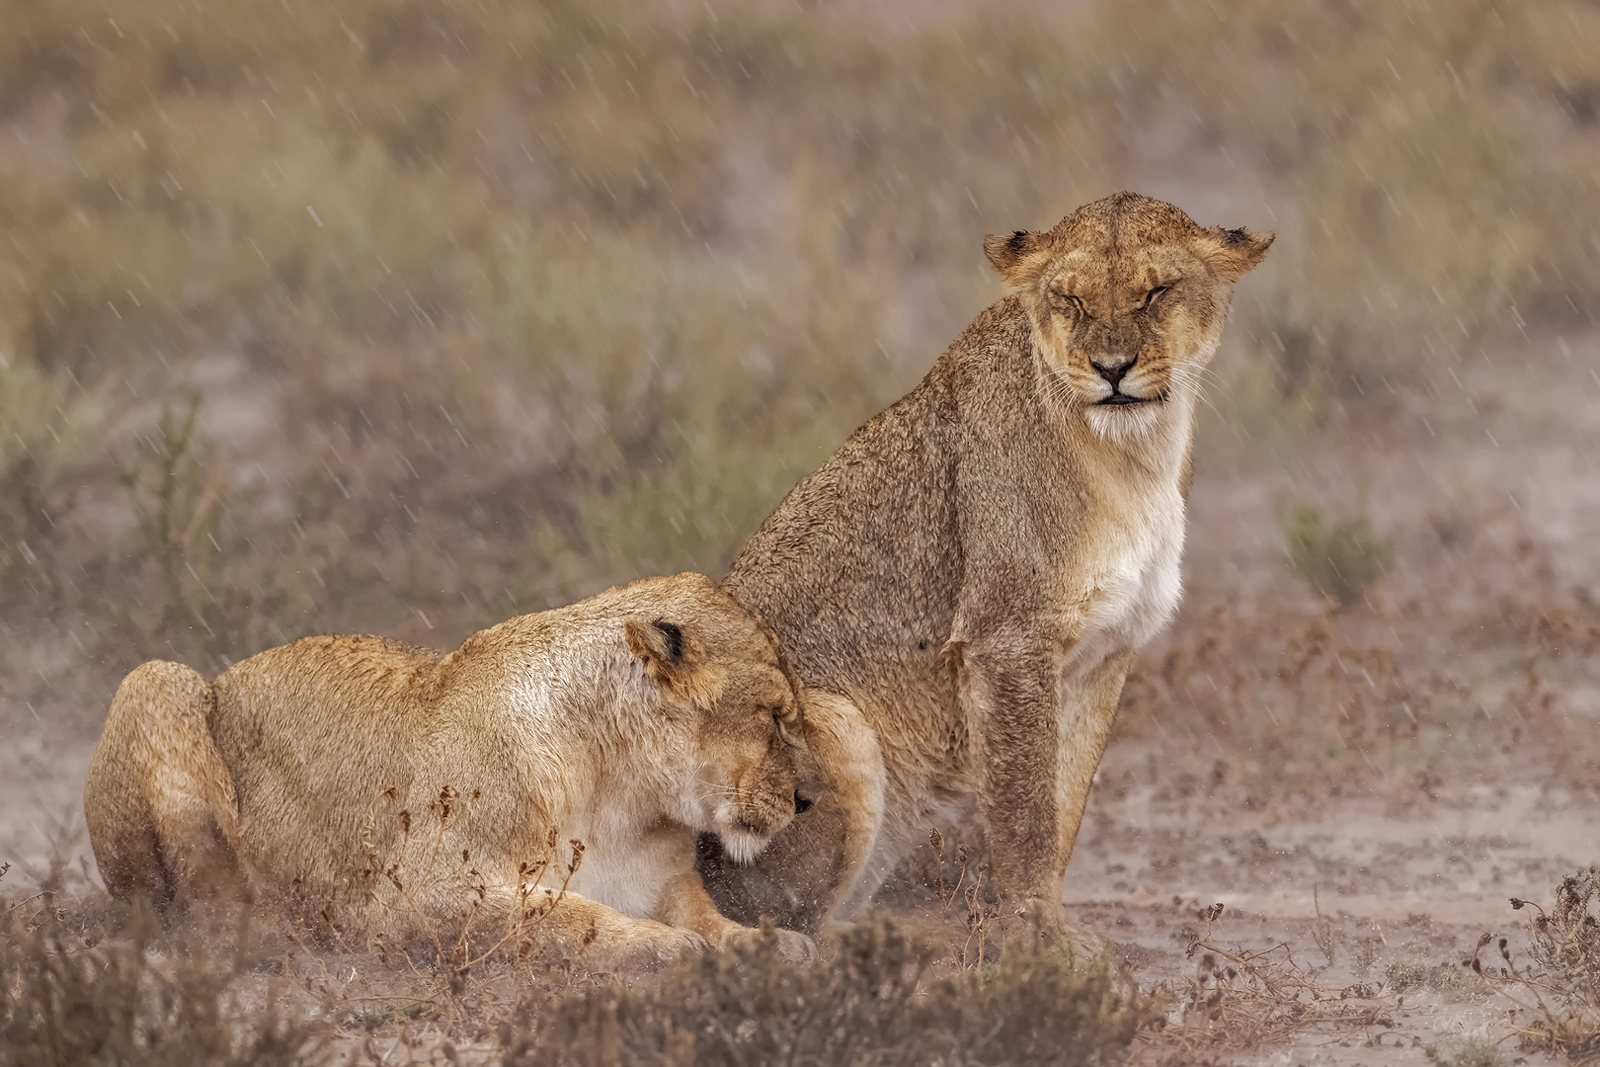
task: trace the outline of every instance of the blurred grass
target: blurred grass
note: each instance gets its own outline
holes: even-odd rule
[[[285,1065],[320,1061],[329,1051],[326,1030],[286,1001],[280,983],[269,988],[252,969],[260,953],[246,921],[216,922],[195,945],[161,938],[159,924],[145,901],[129,904],[62,892],[68,870],[59,852],[38,893],[26,896],[0,892],[0,1063],[31,1067],[63,1067],[73,1064],[159,1065],[177,1063],[229,1065]],[[10,867],[0,864],[0,880]]]
[[[1066,1048],[1078,1064],[1125,1064],[1135,1033],[1159,1025],[1165,998],[1137,990],[1109,957],[1083,960],[1045,938],[1020,933],[998,962],[957,964],[936,932],[910,933],[898,923],[873,917],[844,930],[817,961],[800,965],[783,958],[775,935],[677,962],[655,976],[594,972],[582,957],[552,963],[493,961],[463,968],[445,952],[432,959],[365,947],[312,950],[285,926],[203,909],[163,928],[145,902],[109,902],[99,893],[61,892],[65,861],[58,857],[44,893],[0,892],[0,1064],[47,1067],[87,1064],[325,1064],[386,1061],[403,1044],[411,1061],[504,1065],[922,1064],[1019,1065],[1060,1063]],[[964,933],[941,930],[958,945]]]
[[[998,963],[940,976],[931,965],[940,950],[934,943],[911,937],[887,920],[870,920],[844,932],[824,961],[804,966],[783,961],[773,936],[745,948],[711,954],[674,968],[653,983],[630,989],[611,984],[594,986],[550,1007],[546,1024],[530,1033],[503,1032],[504,1065],[623,1063],[643,1065],[732,1065],[748,1063],[1033,1065],[1056,1064],[1069,1049],[1074,1063],[1122,1064],[1135,1034],[1161,1017],[1159,1000],[1120,992],[1114,965],[1108,960],[1076,961],[1064,950],[1019,938]]]
[[[901,393],[998,288],[976,254],[984,232],[1041,225],[1123,183],[1141,160],[1238,156],[1267,190],[1261,215],[1200,220],[1278,228],[1272,266],[1244,287],[1215,402],[1224,418],[1260,429],[1353,417],[1429,396],[1431,377],[1489,335],[1541,316],[1589,313],[1600,276],[1596,245],[1600,10],[1574,1],[1103,3],[1064,13],[1020,2],[969,14],[936,8],[893,26],[825,7],[487,3],[2,0],[0,11],[0,568],[0,621],[101,625],[89,656],[113,678],[147,655],[175,655],[208,668],[309,631],[368,629],[440,644],[512,611],[544,607],[645,572],[721,569],[764,513],[853,426]],[[163,538],[150,535],[151,482],[123,476],[169,462],[166,419],[202,397],[172,501],[189,509]]]
[[[1360,602],[1369,586],[1382,575],[1392,556],[1393,542],[1373,536],[1367,518],[1359,515],[1326,525],[1321,510],[1312,505],[1293,504],[1280,519],[1289,563],[1293,570],[1318,594],[1332,597],[1343,607]]]

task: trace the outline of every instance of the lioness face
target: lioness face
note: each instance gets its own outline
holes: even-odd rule
[[[725,853],[742,864],[751,861],[780,830],[815,801],[817,773],[801,734],[800,682],[782,657],[775,638],[729,596],[714,591],[715,602],[701,606],[692,619],[629,620],[629,643],[650,672],[671,690],[684,715],[684,792],[679,801],[679,820],[694,829],[720,835]]]
[[[701,719],[698,749],[701,762],[699,778],[708,787],[704,801],[710,825],[721,837],[725,853],[741,864],[750,862],[795,816],[809,808],[815,799],[814,770],[801,734],[801,706],[792,676],[779,664],[772,641],[768,656],[737,660],[728,673],[720,699]]]
[[[1055,399],[1087,412],[1091,426],[1103,432],[1148,422],[1171,399],[1194,390],[1220,339],[1234,281],[1264,258],[1273,238],[1244,230],[1202,229],[1177,207],[1136,194],[1121,193],[1078,209],[1049,232],[986,238],[985,249],[992,266],[1009,282],[1028,312],[1047,390]]]

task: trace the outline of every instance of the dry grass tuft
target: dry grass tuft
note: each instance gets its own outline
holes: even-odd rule
[[[1424,1049],[1428,1062],[1443,1067],[1505,1067],[1509,1059],[1498,1043],[1475,1037],[1465,1037],[1436,1046],[1430,1046]]]
[[[1120,1063],[1136,1031],[1153,1020],[1151,1001],[1126,999],[1107,961],[1082,961],[1046,944],[1009,943],[1000,963],[936,978],[931,968],[937,950],[930,944],[910,938],[889,920],[861,922],[845,932],[822,961],[806,967],[782,960],[775,937],[690,962],[644,987],[598,986],[561,1000],[522,1037],[506,1032],[506,1064],[725,1065],[778,1062],[819,1067],[842,1063],[1003,1065],[1056,1064],[1069,1048],[1076,1063]]]
[[[1488,933],[1481,937],[1471,962],[1473,969],[1497,981],[1499,992],[1521,1009],[1516,1029],[1524,1049],[1560,1055],[1576,1065],[1600,1062],[1600,915],[1600,868],[1591,867],[1564,878],[1556,888],[1554,904],[1549,912],[1534,902],[1511,898],[1513,909],[1533,908],[1530,924],[1532,967],[1517,967],[1504,937],[1495,942],[1503,964],[1497,967],[1480,962],[1479,955],[1492,939]]]
[[[299,1064],[326,1051],[329,1031],[306,1017],[270,982],[252,971],[249,924],[213,931],[210,938],[179,953],[160,933],[148,907],[122,913],[85,900],[60,901],[54,888],[19,902],[0,898],[0,1063],[57,1067],[82,1064],[155,1065],[190,1063],[254,1065]]]
[[[1154,1054],[1155,1063],[1187,1064],[1208,1053],[1250,1049],[1299,1037],[1360,1035],[1370,1044],[1377,1044],[1394,1026],[1395,993],[1381,983],[1328,987],[1316,981],[1315,972],[1297,961],[1289,944],[1281,942],[1264,949],[1224,948],[1211,935],[1224,910],[1218,903],[1205,911],[1205,930],[1197,932],[1188,945],[1188,958],[1198,957],[1193,978],[1186,978],[1178,996],[1177,1016],[1165,1027],[1142,1038]]]
[[[1439,994],[1445,1001],[1452,1003],[1482,1002],[1492,991],[1469,965],[1461,963],[1432,963],[1425,957],[1413,954],[1407,954],[1392,962],[1385,970],[1385,982],[1390,991],[1400,993],[1421,989],[1426,989]]]

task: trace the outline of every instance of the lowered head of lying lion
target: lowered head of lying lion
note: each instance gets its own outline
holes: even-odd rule
[[[811,807],[805,776],[813,774],[800,732],[800,682],[782,656],[771,633],[724,595],[717,612],[702,612],[690,629],[662,618],[630,617],[623,622],[627,645],[660,688],[662,714],[677,723],[665,736],[672,739],[659,758],[680,764],[676,780],[683,782],[678,818],[685,826],[719,835],[727,855],[746,864],[798,814]]]
[[[1173,205],[1132,193],[1123,193],[1081,207],[1048,231],[988,236],[983,247],[991,266],[1006,280],[1028,314],[1052,399],[1082,411],[1091,429],[1104,437],[1127,440],[1150,430],[1166,402],[1194,389],[1219,346],[1234,282],[1264,259],[1274,238],[1244,229],[1202,228]]]
[[[813,801],[816,772],[802,736],[800,684],[768,629],[700,574],[640,580],[563,608],[514,618],[470,636],[457,650],[442,655],[373,636],[314,636],[252,656],[209,681],[183,665],[152,660],[127,675],[114,698],[85,786],[85,815],[107,889],[120,896],[150,895],[158,904],[198,899],[217,883],[242,886],[254,899],[339,931],[403,940],[440,928],[501,943],[532,916],[562,952],[658,961],[690,947],[755,935],[717,912],[693,868],[697,833],[718,834],[728,855],[747,862]],[[785,951],[804,955],[809,942],[788,934]]]

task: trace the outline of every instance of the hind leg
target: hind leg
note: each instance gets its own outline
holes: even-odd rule
[[[211,890],[240,884],[235,849],[237,842],[237,802],[232,781],[212,739],[207,719],[215,703],[210,683],[189,667],[153,660],[133,670],[118,687],[90,765],[84,793],[84,808],[92,847],[107,889],[118,898],[146,896],[161,909],[186,905]]]

